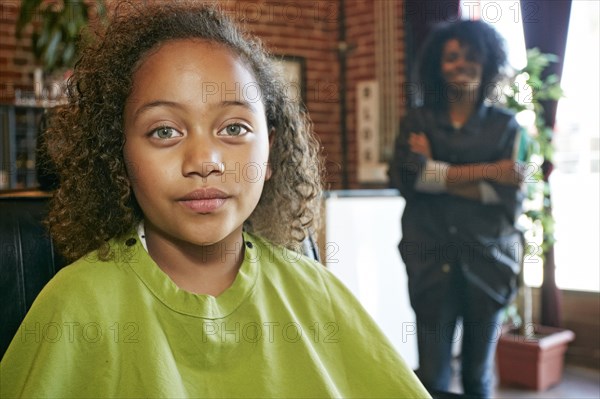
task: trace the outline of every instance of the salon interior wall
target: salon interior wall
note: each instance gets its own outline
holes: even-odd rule
[[[232,10],[234,15],[245,18],[245,25],[264,40],[270,50],[276,54],[300,56],[305,59],[306,73],[305,102],[322,145],[326,171],[325,182],[326,189],[355,188],[373,188],[358,181],[358,161],[356,88],[361,82],[386,78],[386,83],[395,86],[386,90],[387,96],[394,95],[393,108],[386,113],[387,119],[398,120],[406,108],[405,96],[402,90],[405,80],[404,0],[385,1],[359,0],[322,0],[252,1],[225,1],[220,3]],[[340,90],[339,49],[344,47],[340,40],[339,26],[344,26],[346,55],[345,103],[347,108],[345,117],[347,142],[346,155],[346,164],[342,166],[343,156],[340,105]],[[383,25],[377,22],[382,12],[389,13],[388,20],[393,20],[392,29],[385,32],[381,31]],[[384,63],[393,65],[392,76],[382,74],[382,48]],[[343,187],[342,172],[347,172],[348,187]],[[339,12],[343,6],[343,17]],[[382,11],[383,2],[387,8]],[[393,125],[387,129],[395,130]]]
[[[310,113],[316,131],[322,144],[326,170],[325,184],[328,189],[342,189],[342,147],[341,143],[338,44],[340,19],[339,6],[344,4],[346,41],[348,45],[347,60],[346,96],[347,112],[346,118],[348,139],[346,168],[348,176],[349,188],[362,188],[357,178],[356,85],[362,81],[376,79],[376,2],[369,0],[297,0],[279,1],[250,0],[236,1],[218,1],[220,7],[263,40],[269,50],[274,54],[301,57],[305,60],[305,103]],[[0,103],[13,103],[16,90],[33,90],[33,77],[35,64],[30,47],[30,29],[19,40],[14,36],[15,25],[22,0],[0,0]],[[401,14],[404,0],[393,1],[393,10],[398,18],[394,33],[389,38],[392,42],[393,54],[392,58],[397,66],[395,82],[398,88],[397,113],[398,119],[403,111],[404,105],[399,88],[404,80],[404,26]],[[109,7],[115,4],[116,0],[107,0]]]

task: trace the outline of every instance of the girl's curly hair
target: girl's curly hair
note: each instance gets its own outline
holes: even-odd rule
[[[457,39],[461,45],[466,47],[477,62],[481,63],[483,71],[477,99],[479,104],[484,101],[487,96],[497,96],[496,88],[492,87],[501,77],[501,68],[506,64],[507,58],[504,40],[492,26],[480,20],[463,20],[458,22],[443,24],[437,27],[429,36],[422,47],[416,72],[420,90],[420,101],[424,106],[434,108],[444,108],[448,101],[447,94],[444,89],[446,85],[441,72],[441,62],[444,45],[448,40]]]
[[[106,259],[111,257],[108,240],[132,231],[143,216],[134,196],[127,174],[122,150],[124,145],[123,114],[125,102],[131,90],[134,70],[149,50],[168,40],[194,38],[217,42],[233,51],[251,70],[261,88],[268,126],[273,135],[269,160],[273,173],[265,185],[260,201],[244,227],[276,243],[295,249],[309,232],[314,233],[319,219],[322,165],[319,156],[320,146],[312,131],[312,124],[301,105],[285,97],[285,85],[273,66],[271,59],[258,40],[244,35],[224,14],[212,7],[177,1],[146,5],[130,2],[120,4],[96,42],[84,49],[68,83],[68,104],[55,110],[49,121],[44,144],[61,182],[52,199],[48,222],[49,228],[59,250],[69,259],[76,259],[98,248],[100,257]]]

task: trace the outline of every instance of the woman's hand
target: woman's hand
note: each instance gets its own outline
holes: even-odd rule
[[[424,156],[428,159],[432,159],[431,150],[429,141],[427,137],[422,131],[418,133],[410,133],[409,139],[408,141],[412,152],[420,154]]]

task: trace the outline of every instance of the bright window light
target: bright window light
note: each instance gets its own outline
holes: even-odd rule
[[[551,185],[556,236],[555,255],[557,285],[563,289],[589,291],[600,292],[600,252],[597,247],[600,240],[600,214],[599,210],[600,184],[600,123],[598,111],[600,105],[599,96],[600,78],[599,23],[600,3],[596,1],[574,0],[572,3],[568,36],[561,85],[567,96],[559,101],[554,139],[556,168],[551,177]]]
[[[526,64],[526,49],[523,30],[521,10],[519,1],[512,1],[464,0],[460,2],[460,14],[462,19],[480,19],[490,24],[505,38],[509,65],[516,70],[523,68]]]

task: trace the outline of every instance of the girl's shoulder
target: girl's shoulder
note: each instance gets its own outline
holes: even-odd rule
[[[321,300],[332,303],[355,303],[355,298],[341,281],[324,265],[296,251],[270,242],[261,237],[246,234],[247,239],[251,242],[254,250],[253,260],[260,264],[262,278],[270,281],[274,287],[278,287],[287,294],[293,295],[300,292],[303,297],[313,300]]]
[[[300,244],[297,249],[291,249],[271,242],[260,236],[245,232],[246,246],[250,255],[249,260],[260,263],[261,268],[276,269],[297,274],[301,276],[313,277],[326,271],[325,267],[320,263],[302,253],[303,249]]]
[[[132,258],[131,254],[128,255],[121,252],[112,254],[107,260],[102,260],[97,251],[92,251],[70,264],[60,270],[50,282],[50,283],[62,285],[67,284],[71,285],[91,283],[95,286],[100,286],[114,282],[115,278],[122,277],[128,270],[123,266],[127,264],[125,256]],[[112,248],[116,248],[113,244]]]
[[[89,306],[93,303],[100,307],[107,298],[113,297],[120,292],[126,290],[124,286],[136,283],[131,270],[128,266],[127,257],[131,258],[131,254],[121,250],[122,246],[116,241],[111,241],[111,247],[114,252],[112,257],[108,260],[101,260],[97,251],[93,251],[58,271],[56,275],[49,281],[36,298],[36,302],[50,303],[70,308],[73,304]]]

